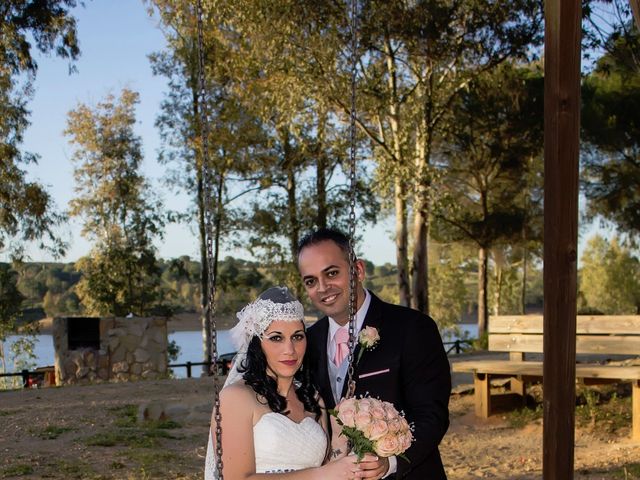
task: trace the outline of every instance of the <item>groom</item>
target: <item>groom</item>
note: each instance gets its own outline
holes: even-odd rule
[[[447,480],[438,449],[438,446],[449,426],[448,405],[451,388],[450,368],[438,329],[431,318],[415,310],[384,302],[361,286],[365,276],[363,260],[356,260],[357,286],[356,333],[364,327],[376,327],[380,338],[373,350],[366,350],[355,367],[356,396],[367,394],[393,403],[399,411],[405,412],[407,420],[414,425],[414,442],[405,454],[409,462],[398,457],[380,458],[374,478],[421,480]],[[346,393],[346,381],[348,362],[344,357],[348,340],[349,306],[349,240],[343,233],[331,229],[320,229],[305,236],[298,246],[298,267],[304,286],[311,301],[325,316],[308,329],[308,352],[315,363],[314,367],[315,379],[327,408],[332,408]],[[360,346],[356,345],[354,360],[358,358]]]

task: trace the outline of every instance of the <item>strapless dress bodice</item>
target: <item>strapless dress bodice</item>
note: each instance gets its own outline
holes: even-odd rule
[[[261,416],[253,428],[256,473],[276,473],[300,470],[320,466],[324,460],[327,448],[327,436],[320,424],[311,417],[305,417],[301,422],[295,422],[285,415],[273,412],[269,412]],[[205,466],[205,480],[213,480],[217,479],[215,464],[215,455],[211,440],[211,435],[209,435]]]
[[[269,412],[263,415],[253,428],[254,434],[254,446],[256,465],[256,473],[285,472],[320,466],[325,457],[327,446],[327,436],[320,424],[311,417],[306,417],[299,423],[292,420],[285,415],[273,412]]]

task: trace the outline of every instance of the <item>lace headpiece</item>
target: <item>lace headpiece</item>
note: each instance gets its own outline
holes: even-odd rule
[[[236,348],[241,352],[245,350],[252,337],[261,336],[273,321],[304,321],[304,310],[302,305],[289,291],[286,287],[271,287],[260,295],[257,300],[248,304],[237,314],[238,324],[230,330],[231,338]]]

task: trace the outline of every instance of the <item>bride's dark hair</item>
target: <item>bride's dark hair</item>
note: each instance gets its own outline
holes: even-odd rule
[[[254,336],[248,345],[246,357],[239,366],[239,370],[242,374],[246,384],[252,388],[260,397],[264,398],[272,411],[287,415],[286,406],[286,399],[277,392],[277,380],[267,374],[267,361],[261,345],[260,337]],[[321,411],[318,401],[318,394],[313,384],[310,368],[304,365],[304,360],[303,365],[294,375],[294,386],[297,397],[303,404],[305,410],[315,414],[317,421],[320,417]]]

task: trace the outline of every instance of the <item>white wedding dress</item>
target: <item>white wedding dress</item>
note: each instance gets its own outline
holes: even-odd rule
[[[311,417],[305,417],[299,424],[286,416],[275,412],[268,412],[261,417],[253,428],[256,469],[256,473],[279,473],[320,466],[325,457],[327,446],[327,436],[320,424]],[[209,437],[205,467],[205,480],[216,480],[215,455],[211,440],[211,434]]]

